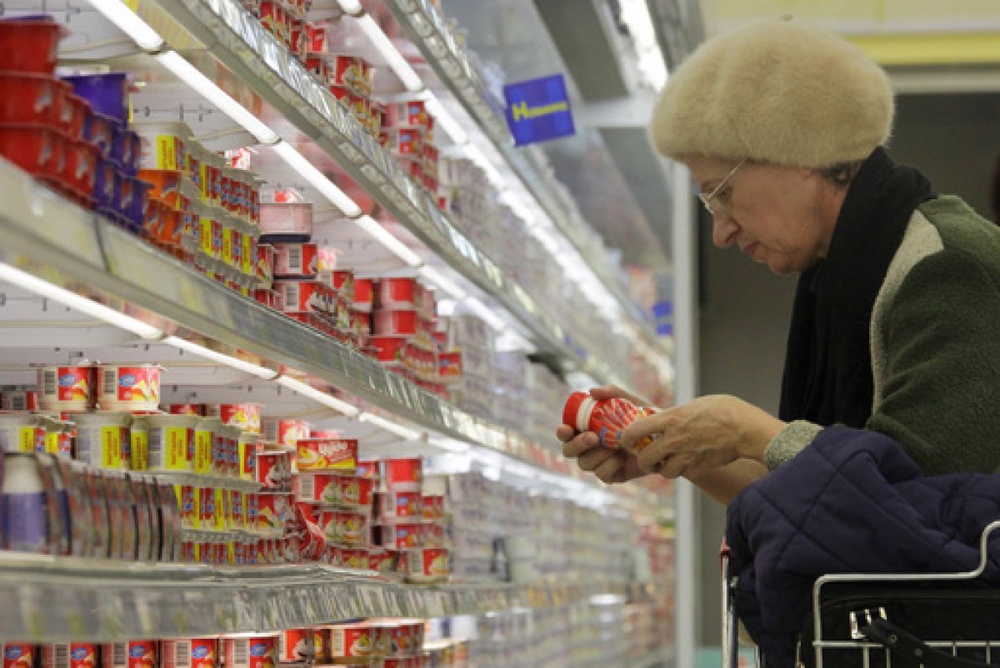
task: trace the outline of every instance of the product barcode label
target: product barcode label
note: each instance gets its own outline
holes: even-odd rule
[[[112,662],[113,668],[128,668],[128,643],[113,643],[112,648]]]
[[[52,396],[57,394],[57,374],[56,370],[50,369],[46,369],[43,373],[43,394],[46,396]]]
[[[298,294],[298,284],[294,283],[287,283],[284,287],[284,297],[283,297],[286,308],[293,307],[295,311],[299,309],[294,305],[297,305],[299,301]]]
[[[164,641],[164,668],[190,668],[191,664],[191,642],[188,640],[174,640],[172,641]]]
[[[53,645],[53,664],[52,668],[68,668],[70,663],[70,646],[66,643],[58,643]]]
[[[150,429],[148,433],[147,460],[147,466],[159,468],[163,466],[164,460],[164,429]]]
[[[112,368],[103,371],[103,394],[113,397],[117,395],[117,386],[116,369]]]
[[[302,252],[300,247],[296,246],[290,246],[288,249],[288,263],[289,269],[297,272],[301,272],[303,268],[302,265]]]
[[[8,410],[21,411],[27,410],[27,398],[25,394],[14,394],[10,396],[9,402],[10,404]],[[45,392],[49,395],[48,385],[47,382]]]
[[[233,639],[233,663],[230,664],[231,668],[241,668],[247,666],[249,663],[249,643],[248,639]]]
[[[315,477],[310,475],[299,475],[298,477],[299,493],[299,498],[305,500],[311,500],[314,498],[315,490]]]

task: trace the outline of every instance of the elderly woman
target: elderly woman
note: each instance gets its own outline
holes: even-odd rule
[[[597,435],[562,425],[557,430],[565,455],[606,482],[621,483],[649,473],[686,478],[727,504],[746,486],[791,461],[832,424],[873,430],[897,440],[924,474],[998,470],[1000,451],[1000,230],[955,197],[935,195],[928,180],[915,169],[895,164],[884,147],[892,130],[894,98],[885,72],[861,51],[840,37],[791,21],[776,21],[733,30],[708,40],[673,73],[656,107],[650,126],[656,149],[688,167],[713,222],[713,241],[719,248],[736,247],[775,273],[799,273],[788,339],[778,418],[731,395],[705,396],[634,422],[622,435],[623,450],[597,447]],[[649,434],[656,440],[636,454],[627,448]],[[599,398],[623,394],[616,387],[591,390]]]

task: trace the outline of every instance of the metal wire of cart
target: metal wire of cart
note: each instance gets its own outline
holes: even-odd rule
[[[964,572],[930,573],[828,574],[817,579],[813,587],[813,634],[812,647],[814,668],[890,668],[894,665],[890,650],[883,645],[866,638],[862,629],[880,615],[884,617],[884,610],[869,606],[850,614],[851,639],[824,637],[823,596],[832,586],[848,584],[864,585],[883,584],[892,585],[969,582],[984,574],[988,561],[988,543],[990,535],[1000,527],[1000,521],[994,521],[984,528],[979,541],[980,561],[976,568]],[[944,653],[940,658],[927,657],[926,663],[906,663],[902,665],[951,666],[983,666],[1000,665],[1000,637],[971,639],[927,638],[921,639],[925,646]],[[729,574],[728,549],[723,545],[722,558],[723,668],[739,668],[739,623],[734,606],[733,594],[738,578]],[[973,661],[962,657],[962,652],[971,649],[978,650],[977,660]],[[825,666],[824,661],[833,650],[837,652],[836,665]],[[809,652],[809,647],[800,647],[800,657]]]

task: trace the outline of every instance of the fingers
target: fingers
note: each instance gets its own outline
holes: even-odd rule
[[[583,432],[571,437],[569,440],[565,440],[563,444],[563,456],[573,458],[579,457],[588,451],[595,449],[599,444],[599,439],[596,433],[590,432]],[[557,436],[561,435],[558,430]]]

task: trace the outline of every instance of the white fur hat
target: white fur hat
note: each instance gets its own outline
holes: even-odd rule
[[[707,40],[673,72],[656,106],[649,129],[657,151],[674,159],[695,155],[735,159],[744,158],[785,165],[817,168],[865,158],[891,134],[894,107],[893,94],[886,73],[861,50],[837,35],[793,21],[772,21],[738,28]]]

